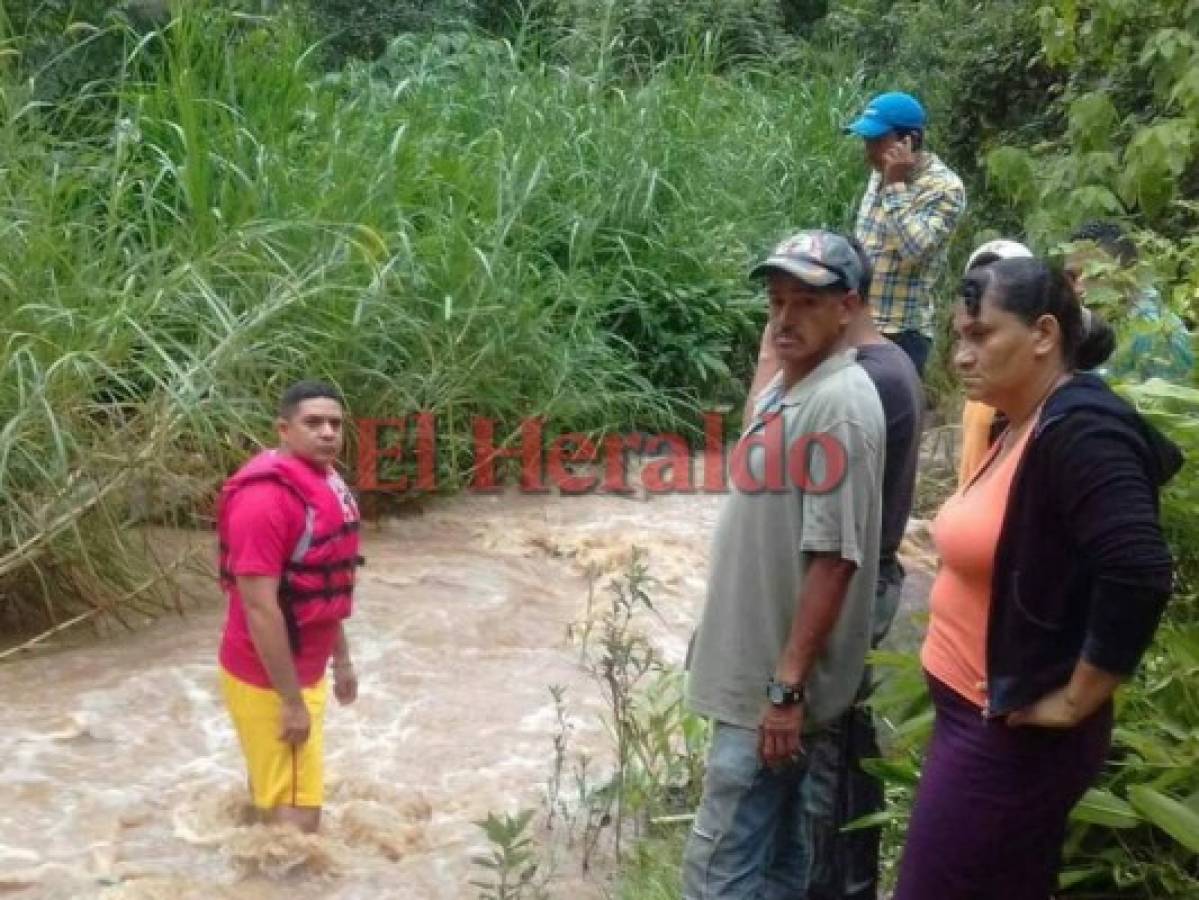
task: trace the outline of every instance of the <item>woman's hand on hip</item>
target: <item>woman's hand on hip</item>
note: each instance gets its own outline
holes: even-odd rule
[[[1068,696],[1067,689],[1063,687],[1051,692],[1029,706],[1011,713],[1006,718],[1007,725],[1015,727],[1030,726],[1049,728],[1072,728],[1080,723],[1079,710]]]

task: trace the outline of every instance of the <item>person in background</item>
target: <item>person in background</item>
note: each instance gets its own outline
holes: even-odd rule
[[[859,117],[847,127],[847,132],[863,139],[867,161],[873,170],[857,214],[855,234],[872,260],[874,273],[868,299],[881,333],[906,351],[922,377],[932,344],[935,282],[944,268],[948,243],[966,206],[966,193],[960,178],[923,145],[927,118],[920,101],[906,93],[888,92],[873,98]]]
[[[758,395],[753,417],[731,457],[730,487],[713,537],[708,592],[688,662],[686,701],[691,710],[714,721],[702,797],[683,855],[683,895],[686,900],[751,900],[803,897],[810,865],[808,831],[800,798],[806,769],[804,746],[846,711],[859,690],[869,647],[878,559],[885,441],[883,410],[875,388],[844,342],[862,284],[860,259],[844,236],[809,230],[786,239],[752,274],[767,279],[770,341],[780,369]]]
[[[224,484],[218,502],[219,571],[229,606],[219,652],[221,689],[244,754],[253,803],[263,819],[314,831],[318,828],[323,797],[323,716],[326,694],[326,671],[332,658],[335,698],[344,705],[356,700],[358,683],[343,622],[351,613],[356,568],[359,564],[358,505],[334,466],[344,441],[344,403],[332,386],[304,380],[289,387],[281,397],[276,426],[281,446],[256,455]]]
[[[952,320],[958,343],[953,359],[968,396],[1002,411],[1009,424],[978,470],[939,510],[931,530],[942,563],[931,591],[929,628],[921,653],[936,716],[909,825],[893,900],[1047,900],[1055,889],[1068,813],[1098,777],[1110,746],[1115,689],[1136,670],[1171,593],[1173,562],[1159,522],[1159,490],[1181,468],[1181,453],[1097,376],[1083,372],[1100,364],[1113,346],[1109,329],[1096,317],[1088,330],[1080,303],[1065,275],[1037,259],[1002,259],[967,275]]]
[[[963,407],[961,427],[958,486],[962,486],[980,465],[995,437],[995,409],[987,404],[966,399]],[[981,244],[970,256],[966,265],[966,273],[1004,258],[1031,258],[1034,254],[1023,244],[1012,240],[998,239]]]
[[[1111,361],[1100,374],[1118,380],[1140,381],[1155,377],[1178,383],[1189,383],[1193,375],[1195,360],[1192,338],[1181,318],[1166,306],[1156,288],[1146,284],[1126,296],[1127,316],[1125,332]],[[1075,249],[1068,257],[1066,270],[1080,296],[1084,298],[1089,284],[1103,282],[1103,275],[1088,276],[1087,269],[1096,264],[1114,264],[1129,270],[1138,260],[1138,250],[1121,226],[1113,222],[1093,221],[1079,228],[1071,237],[1072,243],[1085,245]]]
[[[861,768],[861,760],[880,756],[872,713],[866,702],[874,685],[868,666],[854,704],[809,747],[809,773],[805,783],[805,805],[812,824],[812,867],[807,900],[874,900],[878,894],[881,828],[844,832],[840,829],[858,818],[883,811],[885,800],[881,782]],[[882,520],[871,644],[876,649],[888,633],[898,610],[905,572],[897,556],[913,503],[918,462],[924,398],[920,376],[906,352],[880,334],[863,290],[857,299],[845,340],[856,350],[857,363],[868,374],[878,394],[884,411],[886,447],[882,486]],[[872,276],[869,259],[861,245],[853,241],[864,269],[864,284],[869,285]]]

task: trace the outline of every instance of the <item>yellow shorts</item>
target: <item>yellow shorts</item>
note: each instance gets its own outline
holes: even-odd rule
[[[222,668],[220,672],[222,694],[233,721],[246,762],[254,805],[262,810],[284,806],[319,807],[323,805],[323,718],[327,692],[325,679],[301,691],[312,721],[309,739],[302,745],[291,745],[279,740],[282,700],[277,692],[250,685],[237,679]]]

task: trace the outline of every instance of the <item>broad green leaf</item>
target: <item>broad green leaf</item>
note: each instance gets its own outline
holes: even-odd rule
[[[1076,183],[1083,185],[1111,185],[1119,171],[1119,160],[1114,152],[1105,150],[1077,154],[1072,157],[1075,167],[1075,173]]]
[[[920,741],[926,738],[931,733],[934,717],[934,709],[928,710],[904,722],[895,729],[894,736],[897,741]]]
[[[1122,203],[1118,197],[1108,188],[1096,185],[1091,185],[1079,188],[1071,192],[1069,201],[1072,212],[1082,220],[1102,218],[1122,215],[1125,211]]]
[[[1123,391],[1138,402],[1142,402],[1146,400],[1170,400],[1182,403],[1199,413],[1199,388],[1176,384],[1159,378],[1153,378],[1141,383],[1124,386]]]
[[[1198,815],[1199,815],[1199,788],[1198,788],[1189,795],[1184,802],[1187,807]]]
[[[1193,119],[1199,116],[1199,61],[1197,63],[1189,66],[1179,80],[1174,83],[1169,96],[1170,102],[1176,105]]]
[[[1153,77],[1155,93],[1163,100],[1170,95],[1172,87],[1182,78],[1194,59],[1199,58],[1199,42],[1185,30],[1178,28],[1164,28],[1156,31],[1147,39],[1138,62],[1139,66],[1149,69]]]
[[[1117,727],[1113,731],[1113,743],[1117,744],[1129,749],[1142,760],[1154,765],[1167,765],[1170,759],[1169,748],[1162,745],[1151,736],[1132,727]]]
[[[1192,852],[1199,853],[1199,814],[1174,798],[1165,795],[1147,786],[1139,785],[1129,788],[1129,798],[1135,808],[1150,821]]]
[[[1036,12],[1039,28],[1047,59],[1052,63],[1060,65],[1070,64],[1074,59],[1076,52],[1074,40],[1077,20],[1077,7],[1074,0],[1067,0],[1058,4],[1041,6]]]
[[[1060,873],[1058,881],[1058,889],[1065,890],[1097,875],[1101,875],[1105,873],[1106,869],[1100,866],[1093,866],[1084,868],[1074,868],[1065,870]]]
[[[1083,798],[1071,813],[1072,820],[1114,828],[1134,828],[1143,821],[1131,805],[1108,791],[1092,788]]]
[[[1105,92],[1092,92],[1081,95],[1070,104],[1069,113],[1069,136],[1072,144],[1082,151],[1104,150],[1110,146],[1111,136],[1119,117],[1116,108]]]
[[[862,769],[885,782],[910,785],[914,786],[918,781],[920,772],[911,761],[883,758],[869,758],[861,760],[860,764]]]
[[[1026,231],[1033,244],[1050,244],[1069,231],[1076,223],[1067,205],[1059,199],[1054,198],[1036,207],[1025,220]]]
[[[1032,200],[1035,195],[1036,182],[1032,157],[1024,150],[1013,147],[1001,147],[986,155],[987,180],[1003,195],[1016,205],[1023,205]]]
[[[1199,132],[1192,123],[1184,119],[1164,119],[1138,129],[1124,151],[1125,172],[1119,183],[1120,194],[1126,203],[1137,205],[1151,215],[1160,212],[1176,193],[1178,180],[1192,159],[1194,148],[1199,139]]]
[[[884,811],[875,813],[860,817],[842,827],[842,831],[847,832],[880,827],[898,819],[904,814],[898,809],[889,809]]]

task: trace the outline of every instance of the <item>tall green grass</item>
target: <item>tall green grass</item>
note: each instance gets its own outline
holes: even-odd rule
[[[0,307],[5,325],[0,361],[0,624],[31,628],[123,599],[146,583],[145,560],[130,526],[147,514],[203,515],[218,481],[270,434],[271,408],[283,385],[304,375],[337,382],[357,416],[400,416],[423,408],[437,413],[442,479],[451,484],[470,468],[471,416],[494,416],[506,438],[527,415],[545,416],[551,431],[684,427],[704,403],[737,398],[763,316],[762,302],[744,276],[751,261],[792,227],[846,225],[862,174],[856,147],[838,131],[860,98],[855,78],[822,65],[718,74],[702,47],[633,82],[599,52],[573,68],[549,63],[532,51],[466,34],[400,39],[373,65],[321,72],[311,39],[288,17],[248,17],[199,3],[154,32],[121,31],[114,77],[93,83],[75,102],[39,103],[37,74],[0,68]],[[167,577],[136,594],[148,602]],[[96,34],[77,27],[82,47]]]

